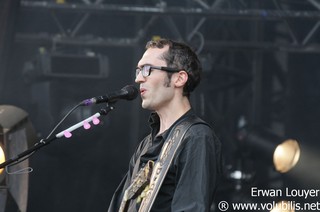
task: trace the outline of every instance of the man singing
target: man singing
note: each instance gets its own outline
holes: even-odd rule
[[[143,139],[130,160],[128,172],[115,192],[109,207],[109,212],[126,211],[182,212],[209,212],[217,186],[217,181],[221,172],[221,150],[220,143],[213,130],[207,123],[198,117],[192,109],[189,98],[191,93],[200,82],[201,70],[201,65],[195,52],[185,44],[166,39],[161,39],[154,41],[149,41],[146,46],[146,50],[137,65],[135,82],[139,84],[143,108],[151,111],[149,122],[151,133]]]

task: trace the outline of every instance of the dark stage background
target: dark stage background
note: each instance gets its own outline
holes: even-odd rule
[[[319,163],[320,93],[319,27],[320,3],[312,0],[300,1],[275,0],[271,1],[244,0],[240,1],[218,0],[145,1],[81,0],[0,0],[0,105],[13,105],[26,111],[35,129],[38,141],[46,137],[63,116],[74,106],[82,100],[117,90],[129,84],[134,84],[134,70],[148,40],[166,37],[186,42],[196,49],[203,64],[204,74],[202,83],[191,99],[195,110],[212,125],[223,144],[224,156],[224,174],[216,202],[221,200],[254,202],[248,191],[252,186],[271,188],[319,189],[320,179]],[[147,120],[149,112],[140,109],[140,98],[130,101],[120,100],[115,105],[115,109],[101,119],[101,123],[89,130],[77,129],[70,139],[58,139],[40,150],[30,158],[30,166],[35,170],[29,174],[27,212],[106,211],[113,192],[125,173],[129,159],[138,143],[148,132]],[[262,153],[257,157],[238,140],[237,133],[243,126],[268,128],[276,135],[298,139],[301,149],[301,157],[296,167],[287,173],[279,174],[267,162]],[[104,104],[87,107],[82,107],[73,112],[59,128],[58,132],[100,111]],[[243,174],[241,178],[234,177],[235,170]],[[213,204],[212,211],[219,211]],[[17,211],[8,208],[6,212]]]

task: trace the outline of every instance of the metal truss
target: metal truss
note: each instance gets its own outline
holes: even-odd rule
[[[113,16],[116,18],[123,16],[148,16],[152,19],[159,18],[175,19],[176,18],[197,19],[188,33],[185,37],[185,40],[190,40],[196,33],[201,28],[209,22],[213,23],[222,22],[245,22],[249,24],[256,22],[264,23],[269,22],[277,23],[281,29],[282,36],[286,37],[285,42],[279,42],[263,40],[246,40],[239,37],[244,33],[235,28],[229,28],[229,35],[234,34],[232,38],[227,40],[206,38],[206,46],[214,48],[247,48],[251,49],[301,51],[319,51],[318,45],[313,45],[313,40],[320,26],[320,20],[319,3],[314,0],[308,0],[303,3],[289,3],[290,1],[273,0],[266,3],[258,3],[254,1],[236,1],[218,0],[210,2],[199,0],[190,1],[192,0],[182,1],[182,5],[176,6],[170,6],[169,2],[161,1],[155,2],[152,6],[143,3],[132,5],[103,4],[101,1],[97,3],[88,3],[82,2],[59,4],[51,2],[41,1],[29,1],[25,0],[21,2],[21,9],[27,11],[40,11],[49,13],[60,31],[58,36],[20,33],[16,36],[18,40],[33,41],[59,42],[74,45],[81,44],[98,46],[119,45],[117,46],[130,45],[136,45],[148,25],[147,23],[144,30],[129,38],[115,38],[105,37],[102,39],[93,38],[84,42],[84,40],[77,37],[77,32],[84,26],[86,22],[90,22],[90,16],[95,15]],[[58,12],[69,13],[75,13],[82,14],[81,18],[73,29],[65,29],[58,16]],[[299,21],[303,21],[307,22],[311,25],[310,29],[305,30],[302,35],[298,36],[296,30],[300,29],[295,24]],[[172,31],[178,31],[178,27],[171,23]],[[305,9],[303,10],[294,8],[302,5]]]

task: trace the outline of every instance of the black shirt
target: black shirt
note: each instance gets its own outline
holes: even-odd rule
[[[217,181],[221,169],[220,164],[221,150],[220,143],[213,131],[207,124],[198,124],[192,126],[186,133],[182,144],[178,149],[153,205],[151,211],[155,212],[184,211],[200,212],[205,211],[209,211],[217,185]],[[118,211],[124,192],[133,179],[137,170],[144,166],[148,160],[156,161],[163,145],[172,128],[183,119],[187,119],[195,113],[191,109],[162,134],[157,135],[160,125],[159,116],[155,113],[151,114],[150,119],[151,132],[147,137],[143,139],[139,146],[130,160],[129,169],[125,177],[122,181],[114,195],[109,208],[108,212],[114,212]],[[138,211],[139,204],[133,199],[130,204],[130,211]]]

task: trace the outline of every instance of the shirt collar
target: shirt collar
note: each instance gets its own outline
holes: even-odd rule
[[[151,128],[152,137],[154,138],[154,134],[155,136],[158,131],[159,131],[160,125],[160,118],[156,112],[152,112],[150,115],[149,120],[149,125]],[[177,120],[173,123],[169,129],[164,132],[170,131],[171,128],[178,122],[185,117],[195,113],[194,112],[193,109],[191,109],[189,110]]]

